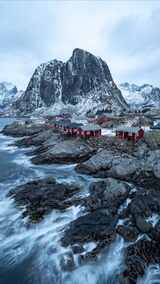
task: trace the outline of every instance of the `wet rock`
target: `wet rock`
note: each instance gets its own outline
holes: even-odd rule
[[[58,140],[59,136],[58,134],[53,132],[53,130],[49,129],[51,130],[44,130],[37,134],[32,135],[28,137],[24,138],[20,140],[17,140],[15,143],[16,146],[28,147],[33,146],[39,146],[46,141],[52,137],[53,140]]]
[[[136,220],[137,216],[147,217],[152,216],[153,213],[159,213],[160,209],[160,191],[155,190],[151,190],[139,189],[135,194],[135,195],[128,207],[128,214],[132,215],[135,220]]]
[[[156,189],[160,189],[159,167],[160,151],[158,150],[154,151],[150,151],[142,145],[143,151],[137,150],[140,152],[134,152],[129,154],[121,152],[122,151],[117,152],[112,150],[112,145],[110,150],[103,150],[99,151],[89,159],[87,161],[79,163],[76,167],[76,170],[81,173],[91,174],[96,177],[100,177],[102,178],[107,177],[111,177],[124,180],[135,184],[141,186],[148,188],[153,187]]]
[[[146,221],[144,217],[140,216],[136,216],[136,225],[139,230],[143,233],[149,233],[152,229],[152,225]]]
[[[123,157],[114,161],[114,163],[112,163],[111,173],[110,174],[114,177],[116,177],[120,179],[125,179],[133,174],[139,169],[140,165],[139,161],[137,159],[133,158],[130,157],[130,158],[125,157],[124,159]]]
[[[104,250],[109,250],[110,244],[115,241],[116,237],[116,232],[113,233],[113,234],[104,239],[97,242],[96,245],[92,250],[84,252],[79,257],[79,263],[81,264],[85,264],[89,262],[95,262],[99,259],[98,258],[99,255],[104,253]]]
[[[117,233],[123,237],[126,241],[135,241],[137,238],[139,233],[137,229],[135,228],[137,227],[130,226],[118,225],[116,229]]]
[[[83,246],[81,245],[83,244],[76,244],[72,245],[72,250],[74,254],[79,254],[83,252],[84,250]]]
[[[76,166],[76,170],[81,173],[92,174],[96,174],[107,170],[111,168],[113,159],[114,159],[114,152],[112,152],[107,150],[103,150],[94,155],[87,161],[83,163],[81,163]]]
[[[71,206],[75,203],[73,196],[78,192],[80,188],[74,185],[64,184],[57,183],[55,179],[51,178],[47,178],[45,179],[32,181],[20,186],[9,192],[9,196],[14,198],[18,206],[23,207],[25,206],[24,216],[28,216],[32,222],[37,222],[44,218],[45,215],[49,213],[54,209],[63,210]]]
[[[32,158],[32,162],[35,164],[41,164],[60,163],[72,163],[80,161],[83,161],[89,158],[95,151],[94,149],[89,146],[83,141],[78,139],[73,139],[75,140],[68,140],[60,142],[53,146],[52,146],[46,151],[41,154],[36,156]]]
[[[129,282],[126,283],[131,284],[136,284],[137,282],[138,277],[142,277],[144,274],[146,268],[151,264],[158,264],[160,261],[160,248],[158,242],[150,240],[142,239],[126,248],[125,255],[125,261],[126,267],[123,273],[124,278]]]
[[[158,222],[149,234],[149,237],[156,241],[160,242],[160,222]]]
[[[46,128],[45,124],[40,124],[31,122],[27,123],[26,123],[22,121],[20,122],[16,121],[9,125],[6,125],[2,131],[3,134],[6,135],[16,137],[20,137],[33,135],[38,133]]]
[[[90,185],[90,186],[89,190],[90,194],[86,199],[86,201],[85,206],[87,210],[92,211],[99,209],[105,208],[106,209],[112,214],[116,214],[119,207],[126,199],[128,197],[131,187],[127,184],[129,183],[123,182],[112,178],[108,178],[102,181],[94,182]]]
[[[90,159],[83,163],[78,164],[76,168],[77,171],[83,173],[91,174],[97,177],[111,177],[119,179],[129,180],[130,177],[139,170],[141,165],[140,164],[138,159],[131,156],[131,155],[113,152],[113,151],[106,150],[102,150],[90,158]]]
[[[72,252],[67,252],[67,253],[61,256],[60,263],[61,269],[64,271],[72,271],[75,267],[74,258]]]
[[[81,264],[85,264],[89,262],[93,262],[97,261],[98,253],[99,255],[100,251],[99,249],[95,249],[90,252],[85,253],[80,255],[79,258],[79,263]]]
[[[159,190],[160,188],[160,179],[157,179],[154,174],[152,170],[149,170],[149,171],[145,169],[143,170],[142,168],[142,170],[132,175],[129,179],[131,181],[135,183],[137,185],[135,186],[140,186],[146,188],[146,189],[150,189],[155,188],[153,189]]]
[[[115,227],[117,220],[110,215],[106,214],[103,210],[98,210],[96,211],[80,217],[74,221],[70,223],[69,228],[65,231],[64,236],[61,241],[62,241],[62,245],[65,246],[72,245],[78,243],[85,243],[83,242],[106,240],[106,242],[110,243],[115,237]]]
[[[154,174],[156,178],[160,179],[160,161],[156,161],[158,162],[154,165],[153,170]]]

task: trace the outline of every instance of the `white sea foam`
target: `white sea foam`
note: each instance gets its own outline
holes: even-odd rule
[[[143,278],[138,280],[138,283],[136,284],[160,284],[160,266],[158,265],[150,265],[147,269],[145,274]]]

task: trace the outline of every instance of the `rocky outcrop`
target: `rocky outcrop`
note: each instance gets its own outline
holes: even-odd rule
[[[57,60],[53,60],[47,63],[40,65],[35,71],[24,94],[15,104],[15,108],[24,113],[32,112],[38,108],[43,107],[55,106],[58,105],[59,110],[68,105],[77,106],[76,111],[79,112],[85,112],[96,109],[96,112],[98,108],[119,111],[117,110],[129,109],[120,91],[115,84],[113,80],[107,64],[102,59],[97,57],[86,51],[77,48],[73,52],[71,58],[65,63]]]
[[[14,189],[9,192],[8,196],[13,198],[18,206],[25,208],[23,212],[24,216],[28,216],[32,222],[37,222],[43,219],[45,215],[50,213],[53,209],[60,210],[64,210],[72,205],[76,202],[73,197],[80,189],[78,186],[59,183],[57,183],[55,179],[51,178],[47,178],[45,179],[32,181],[27,183],[28,184],[21,185]]]
[[[101,175],[105,170],[105,172],[109,169],[111,168],[112,162],[114,158],[114,153],[110,151],[106,150],[103,150],[94,155],[87,161],[83,163],[81,163],[76,166],[76,170],[79,172],[87,174],[97,174]]]
[[[116,153],[111,150],[103,150],[97,153],[88,160],[85,162],[78,165],[77,164],[76,170],[79,172],[91,174],[102,177],[104,175],[105,177],[109,176],[121,179],[126,179],[130,176],[134,174],[139,168],[140,167],[139,160],[130,155],[123,153]]]
[[[102,150],[94,155],[88,160],[82,163],[80,163],[75,167],[78,172],[90,174],[97,177],[112,177],[123,180],[135,183],[135,184],[143,186],[149,188],[153,187],[159,189],[159,164],[160,152],[159,150],[153,151],[148,150],[140,152],[133,152],[132,155],[125,153],[117,153],[112,151],[112,150]]]
[[[158,213],[160,210],[160,192],[159,190],[149,189],[148,190],[141,188],[143,189],[140,189],[135,193],[131,203],[129,204],[128,209],[128,214],[132,215],[136,221],[138,216],[145,217],[153,216],[151,215],[154,213]]]
[[[116,220],[110,215],[101,210],[97,210],[99,211],[96,211],[80,217],[71,223],[70,222],[69,228],[65,231],[65,235],[62,239],[62,244],[65,246],[72,245],[78,243],[83,243],[91,241],[105,240],[109,243],[113,240],[115,236],[114,231]]]
[[[151,240],[142,239],[132,245],[128,246],[125,252],[125,259],[126,267],[123,273],[124,281],[123,283],[132,284],[136,284],[138,278],[143,276],[146,268],[151,264],[156,264],[160,262],[160,250],[159,243],[155,241]]]
[[[131,189],[131,186],[127,184],[129,183],[123,182],[112,178],[108,178],[106,179],[98,182],[94,182],[90,184],[89,191],[90,195],[85,199],[85,208],[89,211],[94,211],[98,210],[103,209],[107,210],[110,214],[115,215],[117,212],[119,207],[127,198]]]
[[[131,188],[127,183],[120,181],[108,178],[108,179],[91,183],[89,190],[89,195],[81,200],[81,204],[84,209],[83,212],[87,214],[82,216],[70,223],[67,229],[65,230],[64,235],[61,241],[62,241],[63,246],[67,246],[71,245],[73,253],[80,254],[80,262],[83,263],[89,261],[94,261],[102,250],[107,247],[115,240],[116,236],[116,227],[118,220],[118,210],[128,196],[130,192]],[[95,246],[90,252],[85,252],[83,248],[84,243],[94,242]],[[77,248],[75,253],[74,248]]]
[[[27,120],[26,122],[20,122],[16,121],[9,125],[7,125],[3,128],[2,133],[5,135],[16,137],[30,136],[31,135],[37,134],[41,131],[45,130],[46,128],[45,124],[34,123],[30,122],[28,124]]]
[[[49,147],[47,150],[40,154],[32,158],[32,162],[35,164],[41,164],[60,163],[72,163],[82,161],[84,161],[90,157],[95,151],[95,150],[86,144],[83,140],[75,139],[68,139],[70,140],[61,141],[58,143]]]
[[[61,138],[60,137],[59,133],[56,133],[52,130],[54,129],[41,129],[43,130],[39,132],[28,137],[26,137],[22,139],[17,140],[15,143],[16,146],[23,147],[40,146],[47,141],[52,139],[52,141],[56,141]],[[52,144],[53,146],[53,143]]]

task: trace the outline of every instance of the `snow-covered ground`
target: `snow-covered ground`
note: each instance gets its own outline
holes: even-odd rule
[[[23,91],[18,91],[16,86],[13,84],[9,82],[1,82],[0,85],[0,107],[9,107],[9,105],[13,103],[15,101],[21,96],[22,92]]]
[[[103,128],[102,131],[102,136],[115,136],[115,132],[114,129]]]

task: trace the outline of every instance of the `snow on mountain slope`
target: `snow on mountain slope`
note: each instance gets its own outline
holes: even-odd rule
[[[139,86],[135,84],[123,83],[124,84],[120,84],[119,87],[127,103],[133,108],[137,108],[137,106],[140,110],[141,108],[149,106],[150,107],[159,108],[160,106],[160,89],[151,85],[147,84],[140,86]]]
[[[20,92],[18,91],[16,86],[9,82],[1,82],[0,85],[0,108],[4,108],[8,107],[7,108],[21,96],[22,92],[20,90]]]
[[[102,59],[97,57],[86,51],[77,48],[73,52],[71,58],[65,63],[58,60],[53,60],[47,63],[41,64],[35,71],[30,81],[26,90],[20,99],[15,104],[15,108],[24,113],[30,113],[38,109],[48,108],[55,112],[69,108],[74,112],[85,113],[89,111],[95,111],[103,109],[118,112],[129,108],[120,91],[115,84],[113,80],[107,64]]]

